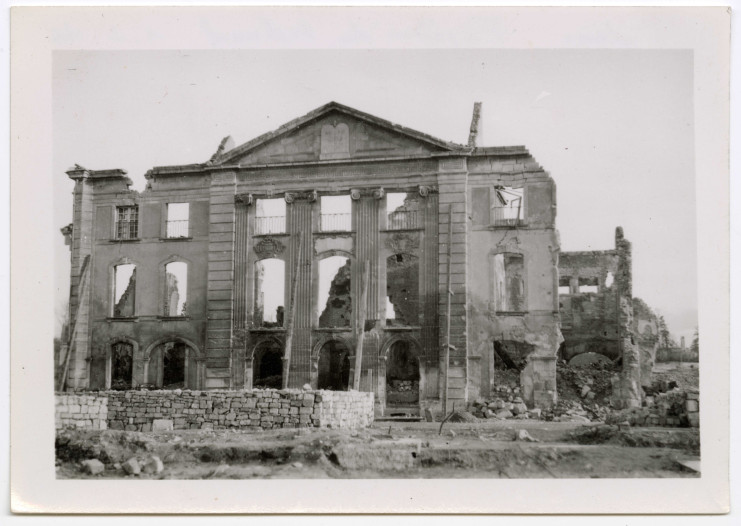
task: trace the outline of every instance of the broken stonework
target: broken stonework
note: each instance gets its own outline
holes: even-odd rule
[[[80,462],[83,470],[83,471],[91,475],[96,475],[103,472],[105,468],[104,464],[100,460],[96,459],[91,459]]]

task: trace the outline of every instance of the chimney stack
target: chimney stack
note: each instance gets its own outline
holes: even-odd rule
[[[469,147],[475,148],[479,129],[480,116],[482,103],[480,102],[475,102],[474,105],[472,118],[468,142]]]

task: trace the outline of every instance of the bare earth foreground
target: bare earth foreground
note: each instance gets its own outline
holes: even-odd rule
[[[700,473],[679,462],[695,467],[699,464],[699,434],[696,428],[623,428],[609,425],[534,421],[479,423],[446,423],[440,435],[440,423],[378,422],[371,428],[357,431],[317,429],[285,429],[252,433],[228,431],[184,431],[149,433],[117,431],[63,431],[57,434],[57,478],[207,479],[286,478],[561,478],[698,477]],[[81,467],[81,460],[99,459],[101,472],[93,476]],[[131,459],[141,467],[149,463],[150,469],[133,474]],[[152,456],[163,462],[152,461]]]

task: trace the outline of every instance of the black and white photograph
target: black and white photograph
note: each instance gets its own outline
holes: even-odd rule
[[[700,310],[708,264],[698,265],[703,214],[712,214],[698,193],[698,145],[697,54],[687,47],[461,46],[441,42],[430,46],[287,47],[207,46],[65,46],[49,51],[49,196],[45,256],[50,259],[47,347],[34,356],[46,361],[43,391],[54,399],[53,437],[44,456],[56,485],[79,480],[165,486],[174,480],[246,481],[322,479],[412,481],[461,479],[569,484],[604,479],[674,479],[706,483],[712,471],[705,455],[716,439],[704,431],[727,401],[706,396],[706,369],[728,359],[728,341],[716,333],[728,320],[726,289],[715,314]],[[727,267],[727,253],[709,263]],[[691,21],[692,11],[672,14]],[[219,31],[205,22],[197,30]]]

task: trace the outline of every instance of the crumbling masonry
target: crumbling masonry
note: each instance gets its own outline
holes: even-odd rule
[[[78,165],[66,172],[75,183],[73,224],[63,230],[71,249],[70,327],[67,340],[65,389],[107,389],[118,386],[164,388],[166,380],[187,390],[239,390],[281,382],[283,387],[348,390],[359,372],[359,390],[374,393],[377,414],[421,414],[425,408],[440,408],[447,393],[448,407],[490,395],[495,386],[498,354],[520,368],[523,398],[528,405],[548,408],[556,402],[556,357],[562,338],[559,322],[559,238],[556,228],[556,190],[554,182],[524,147],[478,147],[476,141],[478,106],[467,145],[449,143],[336,103],[330,103],[238,147],[226,137],[210,160],[204,163],[153,168],[146,173],[147,189],[134,192],[124,169],[90,170]],[[626,373],[618,386],[621,398],[632,400],[638,356],[631,338],[630,246],[619,233],[616,251],[624,256],[613,272],[617,287],[625,291],[611,308],[620,312],[614,342],[604,342],[607,355],[622,354]],[[324,268],[342,269],[330,289],[330,298],[319,297],[320,274]],[[170,263],[185,263],[186,274],[168,278]],[[117,277],[131,274],[132,265],[135,273],[126,293]],[[187,308],[171,308],[187,297]],[[362,357],[355,357],[362,338]],[[117,364],[121,356],[133,363]]]

